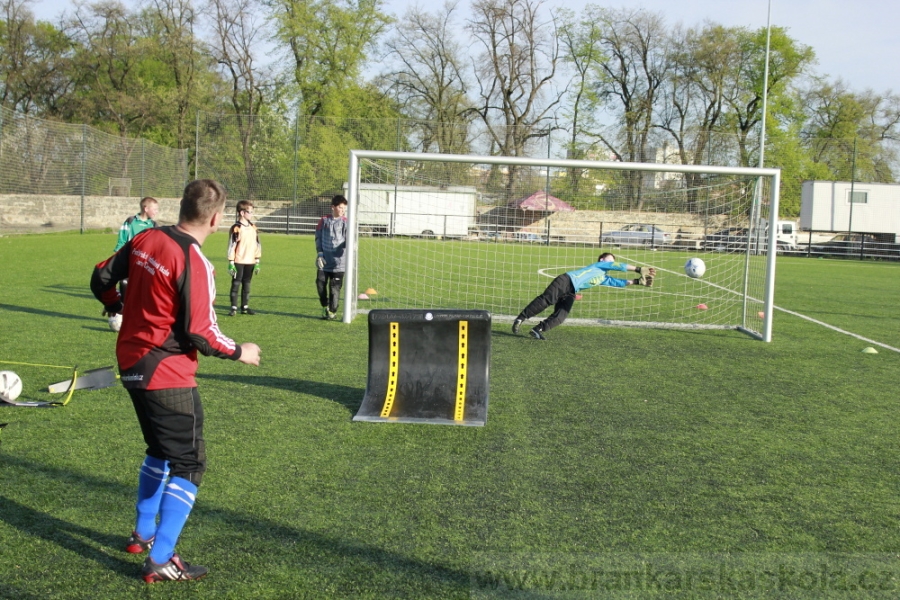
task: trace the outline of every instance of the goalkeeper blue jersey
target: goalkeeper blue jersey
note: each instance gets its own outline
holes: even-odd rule
[[[572,282],[575,292],[601,285],[613,287],[625,287],[627,284],[627,280],[623,278],[610,277],[606,272],[611,271],[627,272],[627,264],[618,262],[598,262],[577,270],[568,272],[567,273]]]

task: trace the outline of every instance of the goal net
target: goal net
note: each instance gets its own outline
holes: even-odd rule
[[[345,277],[344,322],[373,308],[396,309],[456,308],[489,310],[496,321],[510,321],[558,275],[596,262],[601,252],[611,251],[619,262],[658,269],[653,287],[594,287],[579,293],[568,323],[679,328],[736,328],[769,342],[774,291],[775,230],[765,225],[777,215],[779,170],[769,169],[406,153],[353,150],[346,193],[349,200],[348,272]],[[702,258],[707,268],[702,278],[693,279],[684,274],[684,264],[690,257]]]

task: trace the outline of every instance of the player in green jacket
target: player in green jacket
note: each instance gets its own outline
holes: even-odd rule
[[[158,227],[158,225],[154,219],[157,215],[159,210],[158,202],[155,198],[149,197],[144,197],[140,202],[140,213],[127,218],[120,228],[117,243],[113,251],[116,252],[139,233],[147,229]],[[124,301],[128,280],[126,279],[119,282],[119,288],[123,301]]]

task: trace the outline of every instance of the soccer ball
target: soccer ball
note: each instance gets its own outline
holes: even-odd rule
[[[706,270],[706,266],[703,260],[698,258],[690,258],[685,264],[684,268],[686,275],[692,278],[699,278],[703,276]]]
[[[22,382],[19,376],[15,373],[11,371],[0,371],[0,399],[9,402],[15,401],[19,396],[22,390]]]
[[[109,328],[115,332],[119,332],[121,328],[122,322],[122,316],[121,312],[111,316],[108,319]]]

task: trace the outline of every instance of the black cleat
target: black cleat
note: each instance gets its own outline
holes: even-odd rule
[[[192,565],[182,560],[178,554],[174,554],[169,561],[162,565],[155,564],[149,557],[145,560],[142,570],[142,579],[147,583],[153,583],[163,581],[182,581],[197,580],[207,575],[208,569],[202,566]]]
[[[142,539],[136,532],[133,532],[126,542],[125,551],[132,554],[140,554],[151,549],[155,538],[147,540]]]
[[[539,328],[539,326],[536,326],[530,330],[531,337],[537,340],[546,340],[542,332]]]
[[[237,309],[236,308],[232,308],[228,314],[229,318],[230,317],[236,316],[237,313]]]
[[[248,315],[254,315],[257,313],[248,307],[244,307],[241,311],[241,314]]]
[[[512,326],[512,332],[517,335],[524,320],[519,318],[516,318],[513,323]]]

